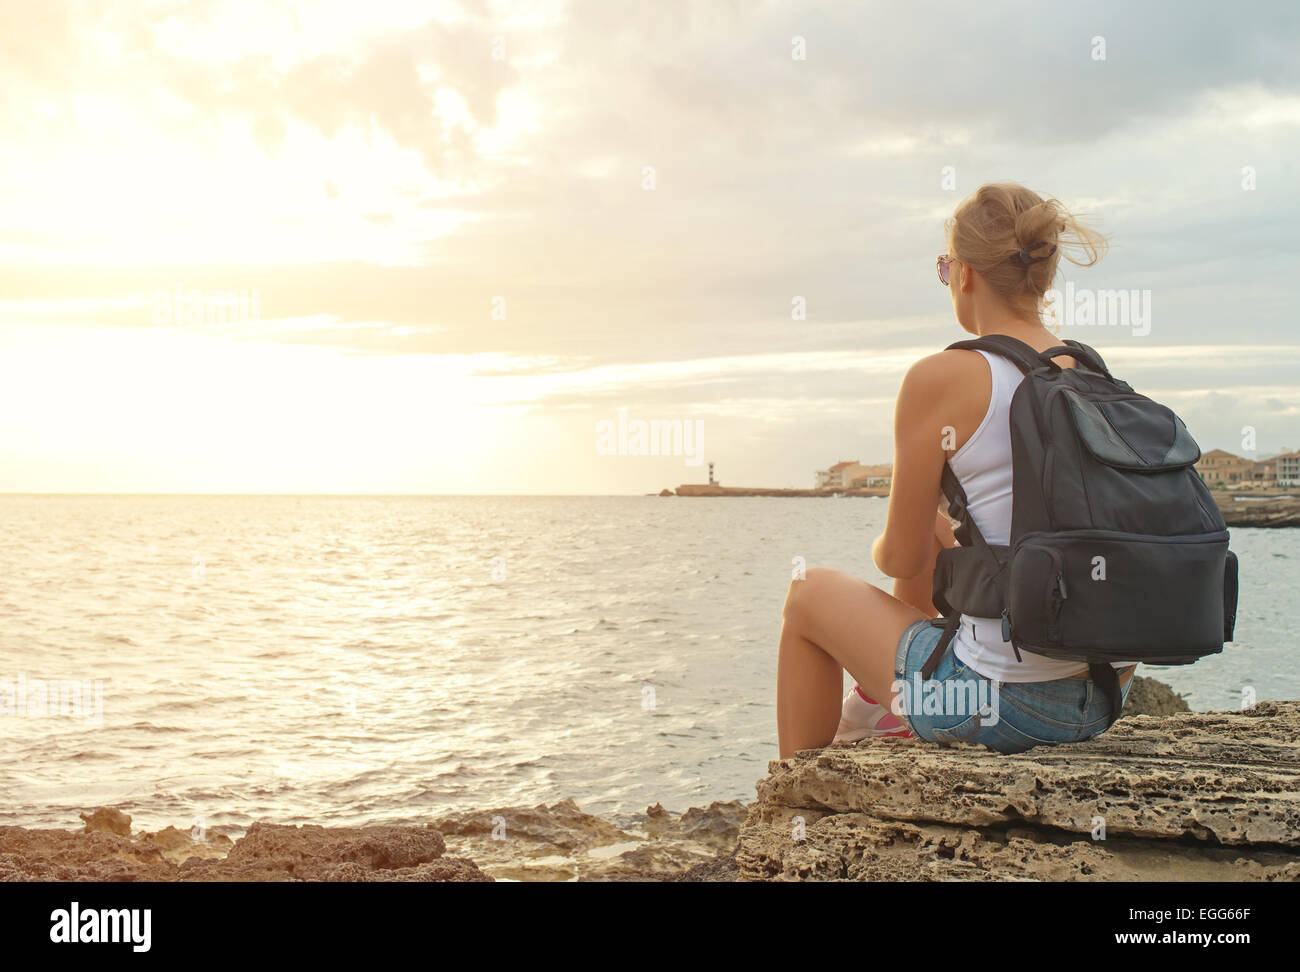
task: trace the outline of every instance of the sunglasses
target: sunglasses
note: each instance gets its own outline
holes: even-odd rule
[[[950,267],[954,260],[948,254],[940,255],[936,258],[936,266],[939,279],[944,286],[949,286]]]

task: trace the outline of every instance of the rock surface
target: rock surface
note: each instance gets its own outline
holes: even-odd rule
[[[1168,686],[1154,679],[1135,675],[1123,708],[1123,716],[1144,715],[1162,716],[1191,711],[1185,699]]]
[[[1300,879],[1300,702],[1262,702],[1249,711],[1124,717],[1098,739],[1006,756],[969,743],[946,748],[911,739],[880,740],[802,752],[790,759],[774,761],[742,828],[736,860],[743,880],[1221,880]]]
[[[218,834],[197,842],[187,833],[169,827],[157,833],[129,837],[129,817],[119,811],[101,808],[87,818],[87,832],[0,827],[0,880],[83,881],[491,881],[471,860],[445,856],[445,841],[435,828],[408,826],[377,826],[357,828],[300,827],[255,823],[238,842]]]
[[[204,835],[203,839],[197,839],[190,831],[182,831],[170,826],[152,834],[143,834],[140,838],[140,842],[150,842],[157,847],[165,859],[177,864],[182,864],[192,857],[203,859],[225,859],[234,847],[232,840],[227,835],[221,834]]]
[[[236,842],[222,834],[207,833],[200,839],[176,827],[130,836],[130,817],[112,807],[81,815],[86,824],[84,832],[0,827],[0,881],[490,881],[496,878],[529,881],[734,881],[738,873],[733,857],[746,806],[738,801],[718,802],[677,815],[657,805],[614,822],[580,810],[571,799],[550,806],[520,807],[452,814],[425,826],[371,826],[356,828],[299,827],[256,823]]]
[[[130,832],[131,817],[118,809],[101,807],[90,814],[83,813],[79,815],[84,824],[85,833],[100,832],[113,833],[122,836],[129,836]]]
[[[706,808],[691,808],[678,817],[657,804],[640,814],[613,822],[582,811],[571,799],[548,806],[520,807],[452,814],[434,821],[455,852],[470,856],[489,874],[497,878],[525,881],[687,881],[734,879],[735,867],[730,860],[747,807],[739,801],[715,802]]]
[[[1214,497],[1227,526],[1258,527],[1291,527],[1300,526],[1300,498],[1288,497],[1269,499],[1236,500],[1233,495],[1216,491]]]

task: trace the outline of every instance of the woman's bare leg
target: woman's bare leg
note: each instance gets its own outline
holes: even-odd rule
[[[892,704],[895,654],[898,642],[908,624],[929,616],[857,577],[828,568],[810,568],[803,580],[793,580],[785,603],[778,669],[777,710],[780,757],[784,758],[801,749],[822,747],[832,742],[841,710],[842,670],[847,670],[869,696],[886,705]]]

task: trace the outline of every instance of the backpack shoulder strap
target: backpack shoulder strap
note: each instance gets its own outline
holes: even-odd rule
[[[1013,362],[1023,373],[1050,366],[1041,359],[1039,352],[1026,343],[1007,335],[994,334],[981,337],[955,342],[944,350],[982,350],[994,353]]]
[[[948,346],[945,350],[983,350],[997,354],[1012,361],[1025,373],[1038,369],[1059,370],[1051,359],[1068,350],[1082,364],[1091,370],[1108,378],[1112,377],[1102,357],[1091,347],[1078,341],[1065,338],[1062,344],[1041,353],[1018,339],[1002,334],[993,334],[957,342]]]
[[[1065,338],[1064,344],[1081,352],[1083,356],[1076,359],[1093,370],[1107,377],[1111,377],[1109,370],[1101,356],[1092,347],[1081,342]]]
[[[962,547],[972,548],[991,572],[993,583],[1003,607],[1003,638],[1010,639],[1007,609],[1008,599],[1006,570],[1007,566],[1006,548],[1002,546],[1003,556],[999,556],[982,535],[969,512],[967,496],[957,476],[945,458],[941,476],[941,490],[949,504],[949,516],[959,523],[954,535]],[[961,612],[950,605],[937,586],[933,594],[935,606],[940,607],[945,618],[944,631],[921,670],[921,676],[925,681],[930,679],[958,628]],[[1013,645],[1017,660],[1021,660],[1019,649]]]
[[[941,492],[948,501],[950,517],[959,523],[954,534],[961,546],[973,549],[990,572],[1002,606],[1003,638],[1010,638],[1007,611],[1006,547],[1000,557],[982,535],[969,512],[967,495],[950,463],[945,459],[941,475]],[[1010,360],[1024,373],[1054,366],[1048,361],[1044,361],[1031,346],[1013,337],[995,334],[957,342],[949,346],[948,350],[984,350]],[[921,670],[923,680],[931,677],[956,632],[962,613],[952,607],[937,589],[934,593],[936,607],[942,605],[945,618],[943,634]],[[1020,657],[1019,649],[1013,646],[1018,661]]]

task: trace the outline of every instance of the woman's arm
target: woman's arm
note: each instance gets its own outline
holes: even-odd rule
[[[926,605],[930,598],[929,584],[940,542],[952,546],[950,521],[940,510],[941,497],[940,480],[948,449],[954,449],[972,433],[970,414],[981,393],[980,373],[984,373],[982,393],[986,401],[991,381],[980,355],[964,351],[945,351],[917,361],[905,375],[895,407],[895,454],[885,532],[873,543],[873,562],[884,574],[909,583],[905,587],[911,596],[903,599],[914,604],[923,585]]]
[[[895,578],[893,593],[896,598],[916,608],[929,616],[937,616],[939,612],[932,602],[933,573],[937,556],[941,549],[958,545],[954,535],[950,519],[946,513],[941,510],[936,517],[932,554],[928,568],[915,578]],[[946,500],[940,504],[946,508]]]

